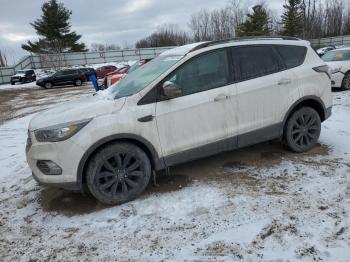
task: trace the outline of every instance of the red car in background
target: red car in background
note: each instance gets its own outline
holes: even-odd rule
[[[104,78],[107,74],[115,71],[116,69],[117,71],[117,67],[116,67],[112,65],[106,65],[108,66],[103,66],[96,69],[96,74],[97,78]]]
[[[152,60],[150,59],[144,59],[135,63],[133,66],[129,67],[123,67],[118,70],[117,70],[114,72],[107,74],[104,81],[105,87],[107,88],[112,85],[118,82],[124,77],[128,74],[136,70],[142,66]]]

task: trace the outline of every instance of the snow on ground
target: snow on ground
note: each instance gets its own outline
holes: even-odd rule
[[[56,261],[161,261],[334,261],[349,261],[350,255],[350,117],[350,92],[335,93],[333,117],[324,124],[319,146],[306,154],[292,154],[275,143],[267,143],[183,165],[172,169],[172,177],[162,176],[158,179],[159,187],[151,186],[142,197],[130,203],[114,207],[102,206],[91,197],[56,189],[43,188],[36,185],[26,164],[24,150],[26,138],[26,129],[31,116],[7,122],[0,127],[0,253],[3,261],[51,260]]]

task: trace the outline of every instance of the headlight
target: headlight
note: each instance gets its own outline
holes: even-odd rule
[[[36,139],[39,142],[58,142],[63,141],[68,139],[74,135],[91,121],[91,119],[87,120],[86,120],[73,123],[68,123],[50,127],[41,129],[34,131]]]

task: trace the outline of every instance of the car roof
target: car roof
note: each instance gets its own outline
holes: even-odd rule
[[[271,36],[261,36],[257,37],[242,37],[227,39],[216,41],[212,41],[200,42],[186,45],[174,48],[175,49],[168,50],[162,53],[161,56],[177,55],[181,55],[183,56],[195,51],[203,49],[207,50],[208,49],[213,49],[223,47],[235,46],[244,45],[270,44],[298,45],[299,46],[309,46],[310,42],[293,37]]]

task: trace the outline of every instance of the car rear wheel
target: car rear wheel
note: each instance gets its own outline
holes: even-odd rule
[[[126,143],[114,143],[98,151],[91,159],[87,168],[86,179],[89,190],[94,197],[104,204],[113,205],[121,204],[135,199],[144,191],[148,184],[151,176],[151,165],[148,156],[138,147],[132,144]]]
[[[74,81],[74,85],[77,86],[81,86],[82,84],[82,80],[81,79],[77,79]]]
[[[290,150],[298,153],[305,152],[309,150],[315,146],[318,141],[321,131],[321,122],[319,114],[313,108],[307,107],[303,107],[298,110],[294,112],[288,120],[286,126],[284,136],[285,141]]]
[[[22,83],[22,84],[27,82],[27,78],[25,77],[24,77],[20,79],[20,83]]]
[[[350,72],[349,72],[347,73],[346,73],[343,79],[342,84],[342,90],[350,90]]]
[[[51,82],[47,82],[44,84],[44,88],[49,89],[51,89],[53,86]]]

